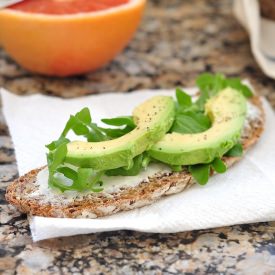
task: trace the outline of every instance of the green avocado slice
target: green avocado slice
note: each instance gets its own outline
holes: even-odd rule
[[[127,166],[125,167],[130,167],[134,157],[149,149],[155,143],[161,139],[168,131],[172,125],[175,115],[175,105],[172,97],[166,96],[155,96],[135,108],[133,112],[133,117],[136,127],[133,131],[119,138],[107,141],[99,142],[90,142],[76,141],[67,144],[67,155],[65,159],[65,163],[73,164],[79,167],[88,168],[92,168],[96,170],[107,170]]]
[[[149,150],[149,155],[155,159],[171,165],[190,165],[202,163],[208,163],[212,161],[217,157],[221,157],[239,141],[245,120],[247,105],[245,97],[237,91],[231,88],[226,88],[220,92],[214,97],[208,100],[205,106],[205,112],[209,117],[212,123],[211,128],[201,133],[193,134],[182,134],[174,132],[167,134]]]

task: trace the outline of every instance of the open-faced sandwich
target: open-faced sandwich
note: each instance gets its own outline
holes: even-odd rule
[[[156,95],[135,108],[132,115],[101,120],[110,128],[100,126],[92,121],[89,109],[85,108],[70,117],[59,138],[47,145],[47,166],[33,170],[13,182],[7,189],[6,199],[21,211],[29,214],[49,217],[94,218],[113,214],[117,212],[136,208],[151,204],[165,196],[183,191],[195,183],[205,186],[210,176],[216,173],[224,173],[232,164],[241,159],[243,154],[258,140],[263,130],[264,122],[264,115],[260,99],[251,92],[250,88],[235,78],[226,78],[222,75],[203,74],[197,78],[198,94],[192,97],[180,89],[176,89],[176,97]],[[71,130],[77,137],[77,141],[69,141],[68,134]]]

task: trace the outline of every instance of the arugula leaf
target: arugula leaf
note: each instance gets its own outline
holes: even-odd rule
[[[204,185],[208,182],[211,170],[211,167],[215,172],[219,173],[223,173],[226,172],[227,168],[223,161],[219,158],[215,158],[212,162],[206,164],[202,164],[190,165],[188,168],[189,171],[195,179],[200,185]]]
[[[200,111],[204,111],[204,107],[206,102],[210,97],[209,92],[207,91],[202,92],[202,90],[198,99],[197,99],[195,103],[198,107],[198,108]]]
[[[89,134],[89,128],[83,124],[78,124],[76,125],[75,125],[72,129],[75,134],[79,136],[84,136]]]
[[[188,112],[179,113],[176,115],[175,120],[171,129],[170,128],[170,132],[175,132],[184,134],[189,133],[199,133],[205,131],[210,128],[211,124],[210,119],[202,113],[200,112],[190,111],[186,111]]]
[[[50,161],[49,169],[51,172],[56,170],[59,165],[62,164],[66,156],[67,152],[67,143],[62,143],[62,144],[58,146],[58,148],[54,151],[50,153]]]
[[[54,187],[58,189],[62,192],[66,191],[67,190],[78,190],[78,189],[73,187],[73,185],[69,186],[69,185],[64,184],[64,180],[62,180],[54,175],[57,175],[56,174],[52,175],[50,175],[49,180],[49,186]]]
[[[81,112],[76,113],[75,117],[80,121],[87,125],[91,123],[92,121],[89,109],[86,107],[84,108],[80,111]]]
[[[89,109],[84,107],[80,112],[76,113],[76,116],[71,115],[64,128],[59,139],[51,143],[46,146],[50,151],[47,155],[48,162],[49,176],[49,185],[59,188],[62,192],[66,190],[74,190],[83,191],[87,186],[87,182],[84,181],[84,177],[85,173],[81,170],[77,171],[65,166],[61,166],[63,163],[67,153],[67,143],[71,141],[65,137],[71,129],[77,135],[83,135],[91,139],[91,136],[98,141],[105,140],[108,138],[100,131],[96,125],[91,122],[92,121]],[[86,173],[86,180],[90,179],[89,180],[90,187],[91,191],[93,188],[93,184],[100,178],[103,173],[97,174],[93,173],[93,177],[91,176],[92,172],[89,170],[89,179]],[[64,184],[63,180],[55,176],[57,172],[63,174],[67,178],[73,181],[73,184],[70,186]]]
[[[122,167],[110,170],[105,171],[105,174],[108,176],[133,176],[138,175],[143,168],[147,167],[150,161],[150,157],[145,154],[140,154],[134,158],[131,166],[129,167]]]
[[[89,109],[87,107],[85,108],[84,108],[74,116],[72,116],[71,115],[70,120],[72,120],[73,126],[72,124],[71,128],[76,135],[87,135],[89,132],[89,127],[91,123],[91,117]]]
[[[211,125],[210,119],[202,113],[204,112],[198,108],[197,104],[192,103],[192,97],[187,94],[183,91],[177,87],[176,91],[177,105],[177,111],[174,122],[169,132],[176,132],[184,134],[191,133],[197,133],[202,132],[208,129]]]
[[[105,133],[101,131],[99,127],[94,123],[92,123],[92,121],[89,109],[86,107],[76,114],[75,116],[71,115],[64,129],[61,134],[61,136],[65,137],[71,129],[76,135],[86,137],[87,141],[91,141],[95,142],[102,141],[110,139],[111,138],[107,137]]]
[[[225,87],[225,85],[224,76],[220,74],[212,75],[214,74],[204,73],[199,76],[196,81],[196,85],[199,87],[201,95],[200,96],[196,103],[203,111],[205,103],[208,99],[209,98],[214,96]]]
[[[78,135],[79,130],[78,132],[79,127],[80,129],[84,127],[85,127],[86,131],[84,132],[87,132],[87,130],[84,123],[80,120],[75,117],[76,116],[70,115],[70,117],[65,126],[61,134],[62,137],[66,137],[66,136],[70,130],[72,130]],[[82,133],[79,134],[80,135],[82,135]],[[81,130],[79,131],[81,132]]]
[[[195,164],[197,165],[193,165],[189,166],[189,171],[195,179],[200,185],[204,185],[208,182],[210,173],[210,164]]]
[[[248,98],[252,96],[253,96],[253,92],[251,90],[247,85],[243,84],[239,78],[227,78],[226,81],[226,86],[228,86],[237,90],[241,92],[244,96]]]
[[[205,74],[202,74],[196,79],[196,83],[198,87],[199,87],[201,92],[208,92],[208,93],[210,97],[214,96],[220,91],[226,87],[226,84],[224,75],[220,74],[216,74],[204,73]]]
[[[123,128],[103,128],[99,127],[99,129],[103,132],[111,139],[120,137],[132,131],[136,126],[134,123],[133,118],[132,116],[121,116],[123,117],[118,117],[107,119],[102,119],[101,121],[108,125],[115,126],[126,126]]]
[[[107,136],[111,139],[117,138],[122,136],[132,131],[134,129],[131,127],[126,126],[126,127],[121,129],[119,128],[113,129],[115,128],[99,128],[100,130],[106,134],[106,136]]]
[[[176,96],[179,107],[184,108],[190,107],[192,104],[192,97],[185,92],[181,89],[180,88],[176,88]]]
[[[103,190],[103,188],[99,186],[98,187],[100,180],[104,172],[102,171],[96,171],[90,168],[80,168],[76,171],[70,168],[66,167],[61,167],[57,169],[57,172],[62,173],[66,178],[71,180],[73,185],[69,185],[65,184],[64,179],[63,179],[59,177],[54,174],[50,179],[50,184],[55,187],[59,189],[63,192],[67,190],[72,190],[83,191],[90,190],[94,192],[99,192]]]
[[[67,146],[68,140],[66,140],[57,147],[54,151],[50,151],[47,155],[47,159],[49,172],[49,178],[48,180],[49,186],[59,186],[57,181],[54,177],[56,171],[59,166],[63,163],[67,153]],[[60,186],[59,190],[63,190],[65,189],[61,186]]]
[[[64,129],[62,132],[61,136],[63,136],[65,137],[71,129],[78,135],[83,135],[83,130],[85,135],[87,132],[87,124],[88,126],[91,122],[91,117],[89,109],[86,107],[74,115],[76,116],[71,115],[70,118],[66,124]]]
[[[232,157],[241,157],[243,153],[243,149],[242,144],[238,143],[230,149],[225,155],[225,156]]]
[[[96,187],[95,189],[95,186],[99,181],[101,177],[102,177],[104,172],[102,171],[95,171],[94,169],[88,168],[79,168],[77,172],[78,174],[77,181],[76,179],[75,183],[82,191],[87,190],[91,190],[95,192],[99,192],[103,190],[103,188],[100,188]]]
[[[133,159],[133,162],[130,168],[128,167],[122,167],[105,171],[105,174],[108,176],[120,176],[118,175],[125,176],[133,176],[138,175],[140,171],[143,167],[142,168],[143,154],[139,155]]]
[[[75,173],[71,173],[72,171],[69,172],[59,168],[57,172],[62,172],[66,178],[72,180],[72,185],[65,185],[64,183],[64,179],[61,179],[54,176],[52,177],[51,182],[52,185],[58,188],[63,192],[67,190],[71,190],[84,191],[90,190],[94,192],[99,192],[103,190],[102,186],[101,188],[102,182],[100,185],[100,180],[104,172],[105,171],[96,171],[92,169],[88,168],[80,168],[76,171],[74,171]],[[63,168],[67,168],[69,167],[65,167]]]
[[[239,78],[225,78],[225,76],[221,74],[212,74],[206,73],[201,75],[197,78],[196,83],[200,90],[200,96],[196,102],[190,108],[190,106],[181,112],[176,113],[175,121],[170,131],[182,133],[196,133],[206,131],[210,126],[210,119],[202,114],[206,102],[209,98],[214,96],[226,87],[230,87],[236,89],[246,97],[252,96],[253,94],[249,87],[243,84]],[[226,166],[220,158],[216,158],[210,163],[193,165],[189,166],[189,170],[198,183],[202,185],[206,184],[209,178],[211,168],[218,173],[224,173],[227,168]],[[229,156],[242,156],[242,144],[237,144],[224,155]],[[195,108],[191,109],[195,104],[198,108],[198,110]]]
[[[65,126],[61,134],[62,137],[66,137],[66,136],[70,130],[71,130],[74,125],[75,125],[76,121],[74,116],[70,115],[70,117]]]
[[[196,103],[202,111],[206,102],[209,98],[214,96],[219,92],[224,89],[224,88],[229,87],[236,89],[246,97],[251,97],[253,94],[251,90],[247,85],[243,84],[239,78],[225,78],[225,76],[221,74],[215,74],[204,73],[206,74],[202,74],[197,78],[196,83],[200,90],[200,96],[196,102]]]
[[[84,137],[86,137],[88,142],[96,142],[105,141],[110,139],[95,123],[91,123],[89,126],[90,130],[88,134]]]
[[[51,151],[52,151],[56,149],[58,147],[64,143],[66,143],[70,142],[69,139],[65,138],[66,137],[61,136],[58,140],[54,141],[47,145],[45,146]]]
[[[73,180],[71,181],[76,181],[78,177],[78,175],[76,171],[68,167],[65,166],[57,168],[57,172],[61,173],[67,178]]]
[[[215,158],[211,164],[211,167],[214,168],[212,169],[218,173],[222,173],[226,172],[227,168],[223,161],[219,158]]]
[[[108,118],[102,119],[101,120],[101,121],[108,125],[115,126],[123,126],[125,125],[130,127],[135,128],[135,124],[132,116],[120,116],[122,117],[118,117],[107,119]]]
[[[45,146],[50,150],[47,156],[49,172],[49,186],[55,186],[63,192],[66,190],[72,190],[83,191],[88,189],[97,192],[101,191],[100,180],[105,171],[95,171],[89,168],[80,168],[76,171],[68,167],[63,165],[63,163],[67,153],[67,148],[66,144],[71,141],[65,137],[71,129],[76,135],[84,136],[89,141],[97,142],[112,139],[123,135],[133,130],[135,127],[132,117],[128,116],[109,119],[104,119],[104,123],[114,126],[126,126],[123,128],[103,128],[99,127],[93,122],[88,108],[83,108],[82,110],[74,115],[71,115],[58,139]],[[141,158],[142,164],[139,161],[133,162],[133,167],[126,173],[138,173],[133,171],[146,163],[147,159]],[[64,178],[60,178],[57,173],[61,173],[66,178],[72,181],[72,185],[68,185],[64,182]]]

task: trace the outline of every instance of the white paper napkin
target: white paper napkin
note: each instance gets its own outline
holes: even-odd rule
[[[264,100],[264,105],[266,113],[266,129],[258,144],[248,152],[240,162],[231,168],[226,173],[212,177],[207,185],[203,187],[196,185],[184,192],[164,198],[150,206],[98,219],[66,219],[35,217],[30,217],[30,225],[34,241],[61,236],[66,236],[96,232],[126,229],[148,232],[155,232],[168,233],[246,223],[275,220],[275,126],[275,116],[269,104]],[[110,117],[120,115],[130,114],[134,106],[155,94],[173,94],[173,91],[141,91],[128,94],[116,94],[96,95],[68,100],[41,95],[23,96],[16,96],[2,89],[4,114],[8,123],[15,148],[20,176],[29,170],[45,164],[45,151],[44,144],[58,137],[69,115],[75,113],[85,106],[90,107],[93,117],[96,121],[103,117]]]
[[[250,38],[251,48],[253,54],[257,62],[265,74],[271,78],[275,78],[275,50],[274,46],[275,42],[275,21],[260,17],[260,9],[258,0],[235,0],[233,10],[236,17],[241,24],[245,27],[248,32]]]

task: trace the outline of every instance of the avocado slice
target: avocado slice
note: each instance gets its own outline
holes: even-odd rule
[[[212,123],[211,128],[201,133],[191,134],[182,134],[174,132],[167,134],[149,150],[149,155],[155,159],[171,165],[190,165],[202,163],[208,163],[212,161],[217,157],[221,157],[239,141],[245,120],[247,105],[245,97],[237,91],[231,88],[226,88],[220,92],[214,97],[208,100],[205,106],[205,112],[209,117]]]
[[[76,141],[67,144],[67,154],[64,162],[80,167],[87,168],[92,168],[96,170],[108,170],[126,166],[127,167],[131,167],[134,157],[149,149],[152,145],[161,139],[168,131],[172,125],[175,115],[175,105],[172,97],[166,96],[155,96],[135,108],[133,112],[133,117],[136,127],[133,131],[119,138],[107,141],[97,142],[90,142]]]

